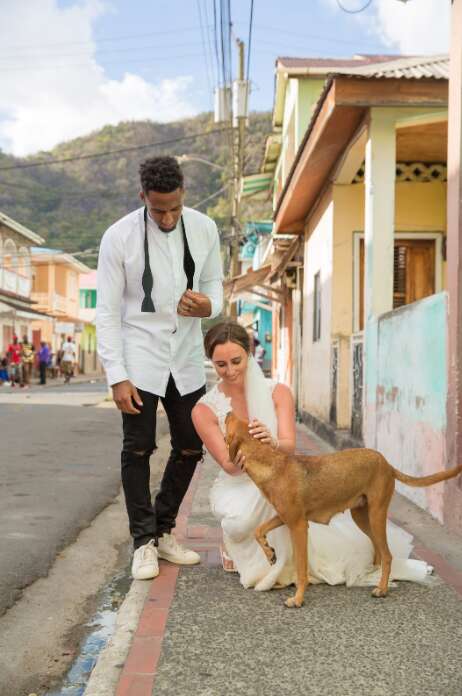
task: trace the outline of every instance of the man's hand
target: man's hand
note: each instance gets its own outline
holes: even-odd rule
[[[207,295],[187,289],[183,294],[178,304],[177,311],[180,316],[189,317],[197,317],[202,318],[209,317],[211,313],[211,302]]]
[[[133,402],[142,407],[143,403],[136,388],[129,380],[125,380],[116,384],[112,385],[113,398],[116,404],[118,409],[127,414],[139,414],[140,410],[135,407]]]

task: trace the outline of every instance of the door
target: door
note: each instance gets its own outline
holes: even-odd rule
[[[395,239],[394,248],[393,306],[394,309],[421,299],[435,293],[435,240],[417,239]],[[360,239],[360,296],[359,301],[360,323],[360,330],[364,329],[364,276],[365,252],[364,239]]]

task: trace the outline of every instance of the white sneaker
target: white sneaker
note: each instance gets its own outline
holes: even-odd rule
[[[178,543],[175,537],[171,534],[164,533],[158,540],[158,557],[174,563],[184,565],[191,565],[200,563],[200,555],[194,551],[186,549]]]
[[[155,578],[159,573],[157,548],[156,550],[154,539],[152,539],[146,544],[141,546],[134,551],[131,573],[134,580],[145,580]]]

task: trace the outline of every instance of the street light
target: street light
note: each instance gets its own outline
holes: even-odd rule
[[[185,162],[195,161],[203,163],[220,170],[224,170],[225,167],[217,164],[206,159],[200,157],[184,154],[176,157],[178,164],[182,164]]]

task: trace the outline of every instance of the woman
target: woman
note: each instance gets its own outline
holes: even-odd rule
[[[192,412],[193,423],[208,452],[222,468],[211,490],[210,499],[212,511],[221,523],[224,543],[223,562],[225,570],[236,569],[244,586],[262,590],[286,586],[295,581],[291,542],[288,529],[283,526],[268,533],[269,544],[275,549],[277,561],[272,566],[253,536],[258,525],[274,516],[275,511],[246,473],[241,472],[240,461],[231,462],[224,439],[226,414],[232,410],[240,419],[249,420],[249,432],[255,437],[290,455],[295,451],[295,416],[293,398],[287,386],[265,379],[260,368],[251,354],[248,335],[244,328],[232,321],[226,321],[211,328],[205,338],[205,352],[212,362],[220,381],[198,401]],[[308,548],[310,583],[360,585],[377,585],[381,570],[373,565],[373,550],[370,540],[355,524],[349,512],[335,516],[328,526],[310,522]],[[393,558],[391,579],[423,581],[433,569],[424,562],[408,558],[412,548],[412,536],[388,522],[388,539]]]

